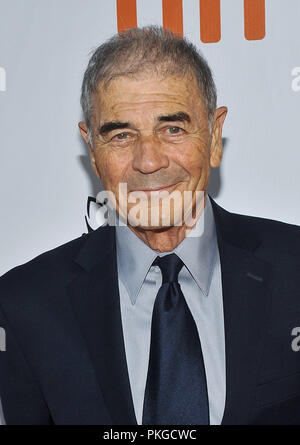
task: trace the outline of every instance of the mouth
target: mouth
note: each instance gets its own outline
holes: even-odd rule
[[[172,188],[179,184],[180,183],[174,183],[170,185],[166,185],[154,188],[147,188],[131,190],[132,191],[142,191],[146,193],[154,192],[159,191],[165,191],[163,190],[169,191],[171,187]]]

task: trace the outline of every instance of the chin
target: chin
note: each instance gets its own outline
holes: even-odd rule
[[[157,232],[161,233],[169,230],[169,229],[174,226],[170,224],[169,226],[162,225],[160,226],[154,225],[156,226],[148,225],[143,225],[133,226],[135,229],[142,232],[143,231],[148,231]]]
[[[169,219],[165,217],[164,219],[160,218],[158,222],[151,224],[151,220],[149,224],[148,222],[150,219],[142,221],[138,221],[133,219],[128,218],[128,224],[135,228],[139,230],[145,230],[158,231],[162,232],[168,230],[175,226],[180,228],[183,224],[183,220],[182,215],[177,215],[177,217],[175,218],[170,218],[170,221]]]

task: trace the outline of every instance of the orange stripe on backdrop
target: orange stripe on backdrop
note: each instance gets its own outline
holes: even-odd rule
[[[137,15],[136,0],[117,0],[117,18],[118,32],[120,32],[124,31],[129,28],[136,27],[137,27]]]
[[[220,0],[199,0],[200,12],[200,37],[202,42],[207,43],[211,43],[218,42],[221,38],[221,29],[220,6]]]
[[[176,34],[182,36],[183,34],[183,17],[182,4],[182,0],[162,0],[163,22],[163,26],[171,31]]]
[[[244,28],[245,38],[248,40],[259,40],[265,38],[265,0],[244,0]]]

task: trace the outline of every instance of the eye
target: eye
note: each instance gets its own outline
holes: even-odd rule
[[[171,126],[173,127],[168,127],[168,130],[170,134],[179,134],[184,131],[183,130],[183,129],[179,127],[175,126]]]
[[[127,139],[127,138],[129,135],[129,133],[123,132],[121,133],[120,133],[114,136],[112,139],[123,140]]]

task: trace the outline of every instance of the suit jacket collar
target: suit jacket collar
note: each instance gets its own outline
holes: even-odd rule
[[[211,199],[215,220],[222,275],[225,333],[226,375],[226,403],[222,424],[244,424],[248,421],[254,401],[254,391],[259,364],[262,352],[264,333],[267,323],[271,292],[270,287],[271,266],[254,254],[261,242],[246,216],[231,214],[218,205]],[[70,285],[69,292],[73,309],[81,328],[98,380],[101,391],[111,417],[112,424],[137,424],[130,387],[122,328],[117,273],[115,228],[110,226],[100,228],[86,236],[86,241],[74,260],[80,265],[82,270]],[[101,420],[99,412],[99,424]]]

